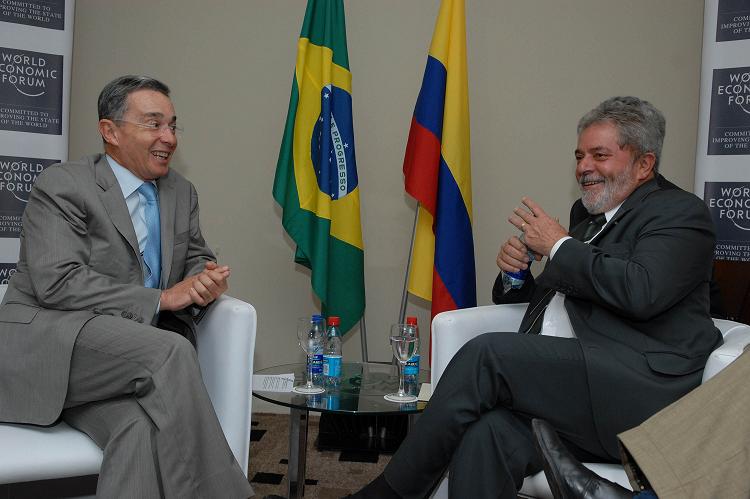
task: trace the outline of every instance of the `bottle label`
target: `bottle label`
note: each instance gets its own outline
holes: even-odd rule
[[[503,290],[505,294],[512,289],[519,289],[523,287],[524,283],[530,272],[526,269],[518,272],[509,273],[503,272],[502,275]]]
[[[316,354],[312,356],[312,372],[314,375],[318,375],[322,374],[323,370],[323,354]]]
[[[419,369],[420,355],[416,354],[409,359],[404,367],[404,375],[419,375]]]
[[[325,355],[323,359],[323,375],[330,377],[337,377],[341,375],[341,370],[342,356],[330,355]]]

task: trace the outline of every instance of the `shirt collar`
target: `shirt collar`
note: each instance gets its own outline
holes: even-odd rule
[[[608,223],[614,216],[616,213],[624,203],[624,201],[618,205],[605,213],[606,222]]]
[[[121,188],[124,197],[127,198],[141,186],[145,182],[139,178],[126,168],[121,165],[110,156],[106,155],[107,160]]]

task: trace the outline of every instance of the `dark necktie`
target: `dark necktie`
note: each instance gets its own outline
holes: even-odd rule
[[[593,238],[601,229],[606,222],[606,217],[603,213],[596,215],[591,215],[585,220],[579,224],[570,232],[570,236],[578,240],[586,242]],[[540,302],[535,305],[533,313],[535,316],[527,330],[528,334],[538,334],[542,331],[543,315],[549,303],[556,293],[550,289]]]
[[[599,232],[606,222],[606,216],[603,214],[591,215],[585,220],[579,224],[570,232],[570,236],[581,241],[585,242],[590,240]]]
[[[143,257],[147,270],[144,285],[151,288],[159,288],[160,284],[161,255],[160,252],[160,223],[159,208],[156,187],[150,182],[144,182],[137,190],[145,197],[146,201],[144,212],[147,229],[147,235],[146,244],[143,253]]]

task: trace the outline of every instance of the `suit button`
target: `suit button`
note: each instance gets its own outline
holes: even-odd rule
[[[128,312],[124,311],[121,312],[121,317],[126,318],[128,318]]]

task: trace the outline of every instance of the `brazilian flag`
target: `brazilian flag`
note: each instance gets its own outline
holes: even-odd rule
[[[296,65],[288,113],[273,186],[273,196],[283,209],[282,225],[297,245],[295,261],[311,269],[312,289],[322,302],[324,314],[341,316],[341,331],[348,332],[363,315],[365,305],[363,247],[360,219],[360,205],[352,117],[351,78],[347,50],[343,0],[309,0],[298,44]]]

